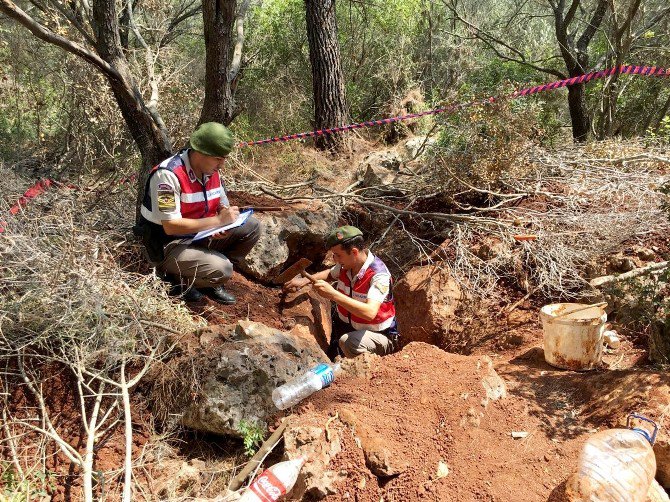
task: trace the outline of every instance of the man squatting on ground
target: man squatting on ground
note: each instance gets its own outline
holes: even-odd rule
[[[207,239],[191,242],[190,236],[200,231],[207,230],[232,223],[238,218],[239,208],[230,205],[218,171],[224,167],[225,158],[233,148],[234,142],[232,134],[226,127],[218,123],[212,122],[199,125],[190,137],[189,146],[154,167],[146,183],[139,227],[151,263],[166,275],[186,301],[200,301],[204,293],[222,304],[235,304],[236,298],[223,287],[233,274],[233,264],[237,265],[251,250],[260,237],[260,223],[250,216],[243,225],[214,235]]]
[[[332,231],[326,238],[326,247],[332,252],[336,265],[330,269],[319,272],[313,275],[317,280],[313,287],[322,297],[332,300],[336,305],[337,315],[333,314],[333,323],[331,341],[327,354],[332,361],[338,353],[338,348],[345,357],[354,357],[365,352],[381,355],[389,354],[398,348],[398,335],[394,301],[391,290],[392,278],[385,264],[365,247],[365,241],[361,230],[352,226],[343,226]],[[308,278],[296,277],[283,286],[289,291],[295,291],[310,282]],[[338,279],[336,288],[326,281]]]

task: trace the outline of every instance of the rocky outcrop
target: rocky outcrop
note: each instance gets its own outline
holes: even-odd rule
[[[214,342],[209,335],[203,343],[208,344],[205,351],[171,362],[174,375],[190,375],[193,381],[184,383],[190,384],[193,398],[175,405],[181,408],[172,410],[173,414],[182,414],[181,423],[191,429],[219,434],[239,436],[240,421],[245,421],[265,429],[269,417],[277,411],[271,399],[272,392],[276,387],[320,362],[327,361],[326,356],[315,341],[285,332],[251,321],[240,321],[234,330],[227,330],[226,338]],[[178,393],[189,395],[189,390],[181,389]]]
[[[407,160],[421,159],[437,142],[436,137],[417,136],[408,139],[404,144],[405,152],[405,156]]]
[[[239,266],[241,271],[267,284],[285,268],[301,257],[305,257],[316,263],[321,261],[325,255],[324,240],[325,235],[337,226],[338,214],[327,205],[315,203],[305,207],[279,212],[256,213],[255,217],[260,221],[263,227],[260,239],[256,245]]]
[[[399,325],[399,331],[404,344],[413,341],[420,341],[436,345],[444,344],[461,297],[460,288],[450,275],[448,271],[432,265],[416,267],[410,270],[394,287],[393,291],[396,302],[397,317]]]

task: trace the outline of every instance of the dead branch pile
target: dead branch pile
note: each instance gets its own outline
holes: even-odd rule
[[[574,297],[589,287],[584,268],[607,255],[625,241],[666,232],[669,226],[662,204],[665,198],[660,189],[669,177],[665,173],[670,165],[670,156],[665,148],[635,141],[610,141],[552,151],[529,145],[509,157],[493,152],[490,159],[473,164],[458,164],[454,156],[435,147],[429,160],[409,161],[402,165],[394,181],[381,186],[362,186],[361,180],[354,177],[345,189],[333,189],[317,178],[289,184],[278,184],[262,177],[240,184],[239,189],[270,195],[287,201],[321,200],[343,210],[360,207],[377,226],[375,244],[401,274],[417,263],[435,261],[448,268],[465,289],[478,298],[490,296],[501,279],[506,279],[526,290],[541,292],[550,297]]]
[[[6,231],[0,234],[0,354],[0,405],[3,428],[0,432],[0,453],[12,462],[6,465],[17,478],[45,471],[46,459],[36,461],[36,452],[65,455],[83,475],[83,498],[90,501],[93,496],[94,459],[98,441],[105,441],[118,425],[124,433],[126,444],[124,463],[115,471],[100,476],[121,476],[124,480],[124,500],[131,500],[132,423],[129,391],[155,362],[166,356],[182,333],[189,333],[205,323],[168,298],[165,285],[156,276],[129,272],[121,266],[128,227],[133,220],[134,196],[130,187],[127,192],[84,192],[62,189],[49,191],[33,201],[24,212],[6,218]],[[85,446],[75,443],[56,424],[56,418],[48,400],[49,388],[42,383],[53,368],[63,369],[76,389],[75,410],[80,408],[79,421],[85,432]],[[19,389],[31,407],[11,405]],[[36,444],[46,439],[56,445],[56,450],[36,449]],[[14,200],[15,194],[3,195],[2,200]],[[21,179],[7,186],[22,187]]]

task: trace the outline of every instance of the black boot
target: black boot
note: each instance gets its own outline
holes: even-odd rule
[[[203,292],[209,297],[214,300],[224,305],[232,305],[236,303],[236,299],[234,295],[229,292],[222,286],[211,288],[202,288]]]
[[[198,302],[202,300],[204,296],[199,290],[192,285],[176,284],[173,283],[170,289],[169,294],[172,296],[177,296],[187,302]]]

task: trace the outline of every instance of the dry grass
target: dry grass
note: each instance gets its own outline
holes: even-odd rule
[[[2,387],[0,394],[0,408],[7,410],[6,423],[12,423],[12,431],[20,431],[25,421],[25,410],[9,407],[9,401],[20,390],[27,395],[26,382],[16,370],[17,355],[25,362],[27,378],[36,377],[50,362],[69,369],[75,381],[78,369],[84,368],[84,396],[101,387],[97,383],[102,378],[116,379],[126,363],[133,374],[146,363],[166,357],[181,333],[190,333],[205,324],[204,320],[193,316],[184,306],[168,297],[165,284],[153,275],[134,272],[128,265],[142,260],[129,232],[134,216],[133,187],[112,190],[105,184],[101,191],[85,192],[62,188],[52,188],[29,204],[25,211],[6,218],[6,229],[0,236],[0,360]],[[47,449],[26,443],[43,441],[34,434],[26,434],[14,439],[15,458],[26,476],[35,476],[35,465],[46,465],[27,455]],[[2,167],[0,174],[5,179],[1,200],[12,201],[27,188],[28,183]],[[101,410],[108,410],[111,425],[122,408],[119,403],[120,395],[109,388],[101,402]],[[0,448],[9,459],[7,434],[0,431]],[[26,484],[20,478],[11,489],[21,491]],[[120,473],[116,470],[107,474],[111,480]],[[42,392],[41,382],[33,380],[38,390]],[[86,419],[74,416],[69,418],[75,422]],[[7,203],[0,210],[6,216]]]

